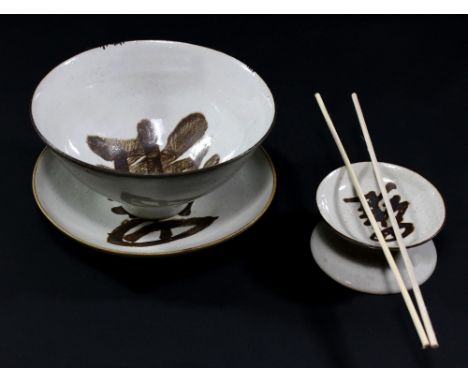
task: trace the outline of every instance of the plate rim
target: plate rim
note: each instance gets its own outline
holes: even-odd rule
[[[239,235],[255,224],[265,213],[270,206],[276,193],[277,185],[277,173],[271,157],[263,146],[258,147],[266,159],[272,175],[272,186],[270,194],[265,204],[258,214],[254,218],[237,230],[225,236],[215,240],[196,246],[178,250],[163,252],[156,252],[146,253],[112,249],[101,246],[82,239],[69,231],[54,220],[47,212],[45,208],[40,201],[36,185],[36,179],[39,165],[45,154],[50,148],[45,146],[37,158],[33,169],[32,178],[32,191],[35,202],[41,212],[52,225],[68,237],[81,244],[105,253],[128,257],[169,257],[193,252],[218,245],[227,241]]]
[[[315,201],[320,214],[326,223],[337,233],[342,237],[357,245],[373,249],[381,249],[380,243],[372,244],[361,241],[337,229],[324,214],[319,202],[319,191],[322,187],[325,181],[333,176],[340,170],[345,168],[345,166],[340,166],[326,175],[319,184],[316,191]],[[426,243],[436,237],[441,231],[446,224],[447,216],[447,211],[445,201],[440,192],[434,184],[420,174],[406,167],[400,165],[378,161],[379,165],[399,167],[399,168],[410,172],[420,177],[428,183],[429,183],[439,196],[442,203],[444,213],[442,221],[440,225],[434,233],[428,238],[409,245],[405,244],[406,248],[412,248]],[[390,250],[395,251],[399,250],[398,244],[387,242]],[[372,162],[368,161],[352,162],[351,165],[367,164],[371,166]]]

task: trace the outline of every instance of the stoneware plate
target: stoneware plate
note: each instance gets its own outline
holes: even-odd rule
[[[378,294],[388,294],[399,293],[399,288],[382,252],[378,250],[363,247],[355,244],[338,236],[335,231],[322,221],[317,225],[312,234],[311,241],[311,248],[314,259],[320,268],[335,281],[349,288],[367,293]],[[431,276],[435,269],[437,260],[436,250],[433,242],[429,241],[419,246],[409,249],[408,253],[413,263],[418,284],[422,284]],[[396,255],[395,259],[407,287],[411,289],[409,278],[400,255]]]
[[[35,199],[42,212],[58,229],[72,238],[91,247],[108,252],[126,255],[167,255],[187,252],[211,246],[233,237],[245,230],[258,220],[270,205],[276,189],[276,176],[274,167],[267,153],[262,149],[258,149],[235,176],[218,189],[196,200],[193,204],[189,204],[179,215],[168,219],[158,220],[151,220],[135,217],[128,214],[119,203],[110,200],[95,192],[74,178],[51,149],[45,149],[38,158],[33,173],[33,190]]]
[[[442,228],[445,218],[445,208],[443,200],[440,194],[432,184],[420,175],[406,168],[391,164],[380,163],[381,170],[400,230],[407,247],[417,246],[433,238]],[[341,167],[333,171],[322,181],[317,190],[316,199],[320,212],[327,223],[343,236],[359,244],[374,248],[381,248],[358,199],[345,168]],[[391,249],[398,248],[373,172],[370,162],[353,163],[354,169],[376,219]]]

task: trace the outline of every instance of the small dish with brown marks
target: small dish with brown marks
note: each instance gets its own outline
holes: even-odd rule
[[[433,185],[419,174],[400,166],[384,163],[379,164],[400,231],[407,247],[413,247],[429,241],[441,230],[445,220],[445,206],[441,195]],[[356,195],[351,181],[345,167],[340,167],[325,177],[317,189],[316,199],[319,210],[322,216],[331,227],[342,236],[359,244],[373,248],[380,248],[379,244],[365,213]],[[362,187],[366,198],[384,237],[390,249],[398,249],[398,245],[373,172],[371,162],[360,162],[351,164]]]

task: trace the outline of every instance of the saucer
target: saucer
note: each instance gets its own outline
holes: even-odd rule
[[[312,234],[310,243],[313,257],[317,264],[329,277],[348,288],[367,293],[376,294],[388,294],[399,293],[399,288],[381,250],[372,249],[357,245],[341,237],[329,226],[324,222],[320,222],[315,228]],[[437,254],[433,241],[429,241],[421,245],[408,249],[408,253],[413,263],[417,282],[420,286],[431,276],[435,269],[437,261]],[[395,260],[408,289],[411,289],[411,284],[402,259],[398,252],[394,252]]]
[[[205,248],[225,241],[241,233],[257,221],[269,207],[276,189],[276,173],[271,159],[263,148],[257,150],[239,171],[226,183],[214,191],[188,204],[184,210],[174,217],[160,220],[153,220],[138,218],[129,214],[120,204],[97,193],[80,182],[67,171],[58,157],[47,147],[40,155],[34,168],[32,181],[34,197],[40,209],[52,224],[65,234],[79,242],[99,250],[116,254],[150,256],[178,254]]]
[[[432,239],[441,229],[445,220],[445,205],[439,192],[432,184],[420,175],[406,168],[392,164],[380,163],[382,174],[401,234],[407,247],[417,246]],[[379,243],[355,193],[354,188],[345,167],[340,167],[325,177],[317,189],[316,199],[318,207],[322,216],[329,225],[342,236],[361,245],[380,249]],[[397,244],[370,161],[351,164],[361,185],[370,207],[388,244],[391,249],[399,249]]]

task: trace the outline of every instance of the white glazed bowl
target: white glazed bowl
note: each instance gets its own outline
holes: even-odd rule
[[[432,239],[441,229],[444,223],[446,214],[444,202],[440,193],[432,184],[420,175],[410,170],[400,166],[380,162],[380,168],[395,215],[400,227],[400,232],[407,247],[417,246]],[[340,167],[332,172],[323,179],[317,190],[316,199],[319,210],[323,218],[333,229],[344,237],[361,245],[373,248],[381,248],[355,193],[354,188],[345,167]],[[388,244],[391,249],[399,249],[391,225],[370,162],[360,162],[352,164],[371,209]]]
[[[246,65],[230,56],[214,50],[185,43],[161,41],[132,41],[89,50],[66,61],[55,68],[40,82],[34,94],[31,108],[33,124],[43,140],[62,159],[65,166],[81,181],[96,191],[122,204],[132,214],[148,218],[162,218],[176,214],[189,202],[215,189],[233,176],[268,134],[273,123],[275,109],[272,94],[262,79]]]

